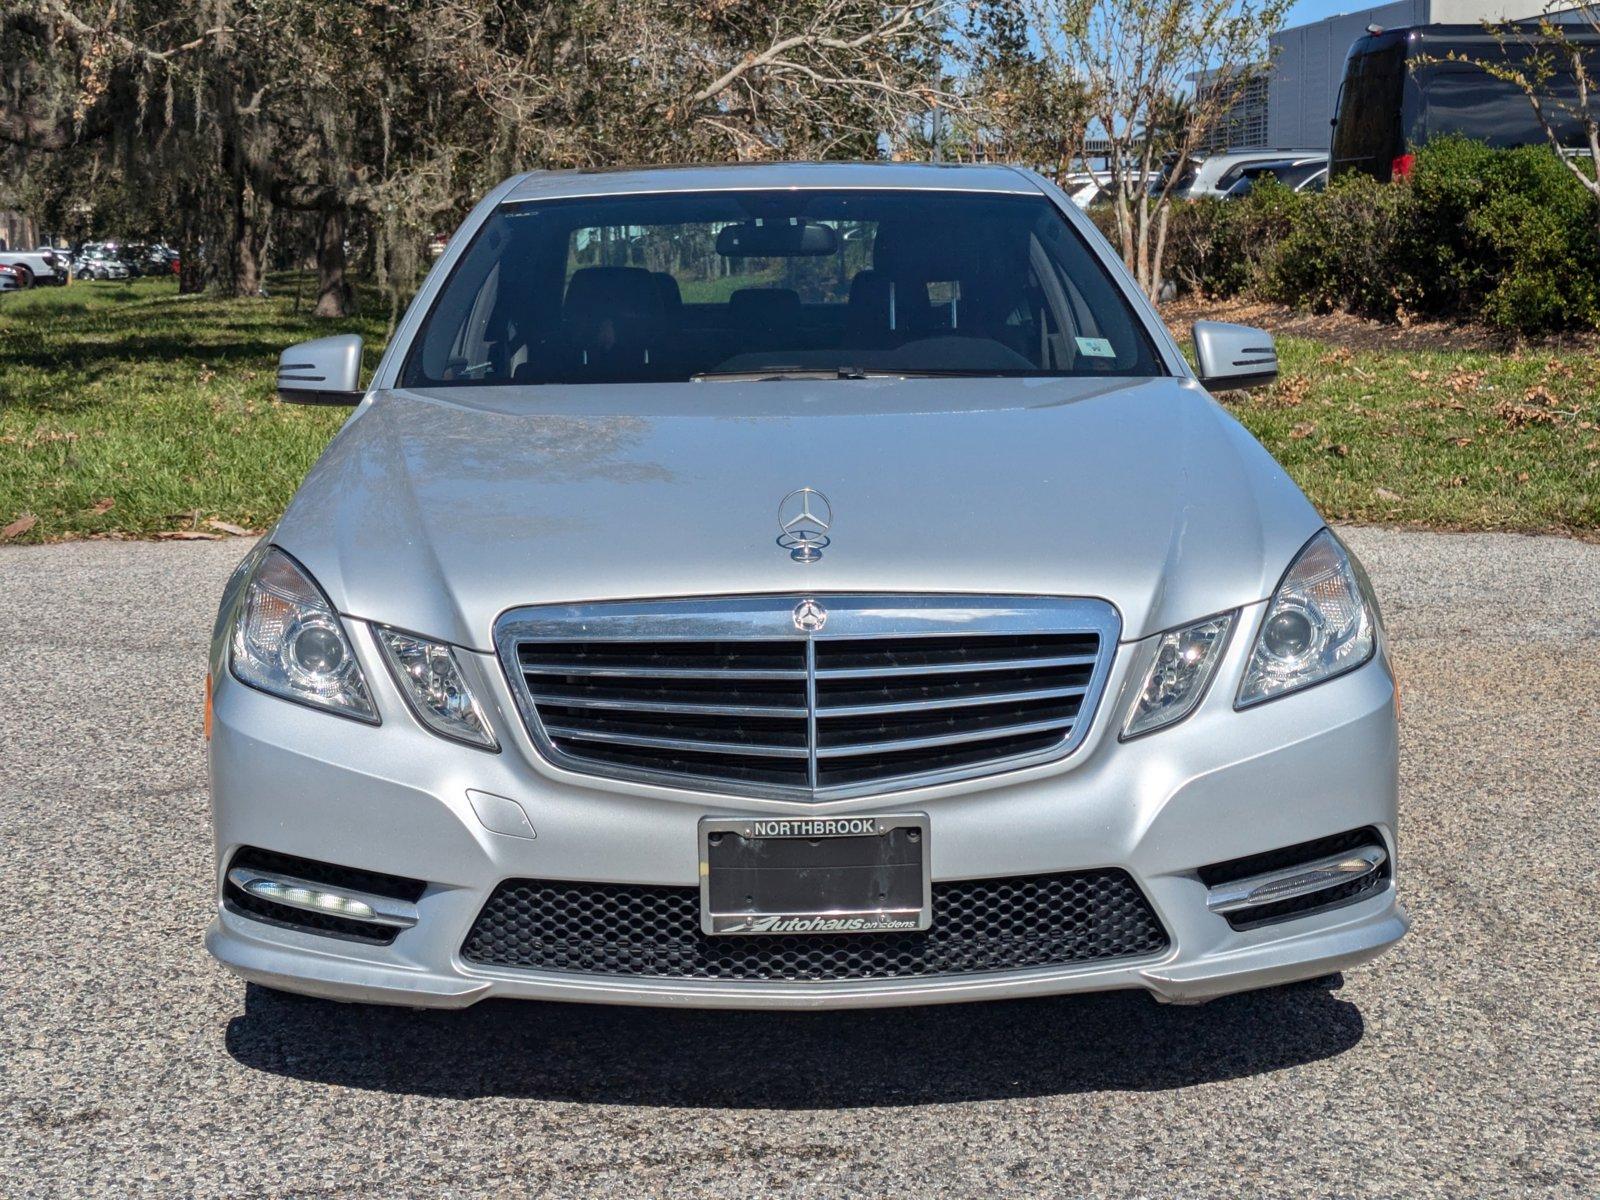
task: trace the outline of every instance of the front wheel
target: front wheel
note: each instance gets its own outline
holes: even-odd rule
[[[19,284],[22,289],[31,288],[34,284],[35,280],[32,271],[26,265],[18,264],[19,276]]]

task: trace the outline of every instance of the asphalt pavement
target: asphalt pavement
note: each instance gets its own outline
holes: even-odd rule
[[[220,585],[247,543],[91,543],[0,551],[0,1192],[8,1196],[180,1195],[1237,1196],[1596,1196],[1600,1170],[1600,546],[1561,539],[1350,531],[1384,598],[1404,689],[1400,878],[1415,928],[1389,955],[1331,982],[1171,1009],[1131,994],[861,1013],[721,1014],[492,1002],[455,1014],[339,1005],[250,989],[207,959],[200,940],[211,909],[211,853],[200,724],[204,649]]]

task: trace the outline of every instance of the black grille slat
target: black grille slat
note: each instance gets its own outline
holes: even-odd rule
[[[797,981],[882,979],[977,973],[1058,966],[1159,953],[1168,947],[1168,936],[1146,898],[1126,871],[1102,870],[933,884],[933,928],[915,933],[709,937],[699,930],[699,889],[510,879],[497,886],[462,945],[463,958],[480,965],[596,975],[690,979]]]
[[[1063,628],[1018,633],[1014,604],[993,602],[1008,628],[984,630],[984,602],[951,598],[943,609],[912,598],[889,598],[884,606],[904,605],[908,629],[942,622],[923,636],[880,635],[884,620],[871,632],[768,635],[759,622],[746,620],[738,636],[681,637],[699,618],[692,601],[670,602],[651,614],[627,618],[642,639],[607,633],[606,605],[593,606],[595,618],[572,621],[570,635],[520,635],[501,650],[518,671],[538,736],[566,765],[608,774],[636,774],[670,783],[739,791],[773,784],[776,795],[802,798],[1000,770],[1068,750],[1081,738],[1080,719],[1092,709],[1107,654],[1116,644],[1093,625],[1062,618]],[[1021,601],[1034,607],[1043,626],[1058,616],[1051,606],[1086,602]],[[807,757],[802,769],[755,759],[780,757],[798,750]],[[775,621],[791,623],[779,600]]]

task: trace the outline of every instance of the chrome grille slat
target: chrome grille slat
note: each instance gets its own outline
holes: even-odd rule
[[[838,717],[859,716],[998,705],[1044,699],[1077,697],[1086,693],[1087,685],[1068,687],[994,693],[990,694],[978,693],[946,698],[925,698],[875,703],[837,705],[818,703],[818,716],[824,719]]]
[[[1097,660],[1095,655],[1076,655],[1051,658],[1019,659],[1003,659],[965,663],[957,665],[909,665],[880,668],[863,667],[855,668],[817,668],[818,680],[836,680],[864,678],[960,674],[1023,669],[1042,669],[1060,667],[1092,665]]]
[[[586,696],[570,696],[545,693],[532,693],[535,703],[543,705],[670,714],[697,715],[803,717],[807,716],[806,706],[748,705],[726,705],[685,702],[601,698]]]
[[[633,668],[566,666],[555,664],[534,663],[524,665],[523,669],[530,674],[627,678],[631,677],[673,679],[785,680],[802,681],[807,677],[804,669],[788,670],[655,668],[647,667]]]
[[[855,756],[873,753],[887,753],[1007,738],[1036,733],[1067,730],[1073,722],[1069,719],[1041,721],[946,734],[912,738],[845,743],[817,748],[818,758],[834,758]]]
[[[580,741],[597,741],[617,745],[627,745],[659,749],[729,754],[751,754],[764,757],[806,758],[810,752],[805,747],[787,747],[760,743],[724,742],[578,729],[552,725],[546,728],[552,738]]]
[[[508,612],[495,627],[496,646],[533,739],[547,759],[570,771],[714,792],[786,799],[832,799],[944,783],[1049,762],[1070,754],[1084,739],[1101,698],[1120,628],[1114,608],[1100,601],[1051,598],[824,594],[820,596],[729,597],[537,607]],[[803,598],[827,608],[825,628],[808,634],[796,629],[792,613]]]

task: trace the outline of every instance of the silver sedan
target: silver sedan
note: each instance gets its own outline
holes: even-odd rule
[[[1207,393],[1270,383],[1278,367],[1270,337],[1242,326],[1197,324],[1193,370],[1107,245],[1058,188],[1013,168],[828,163],[519,175],[486,196],[448,245],[363,389],[359,338],[325,338],[284,352],[277,382],[283,400],[355,407],[281,520],[226,586],[211,653],[208,722],[217,868],[210,952],[247,980],[342,999],[450,1008],[494,996],[667,1005],[797,1008],[916,1004],[1125,987],[1179,1003],[1326,974],[1374,957],[1407,930],[1396,892],[1396,694],[1377,605],[1362,569],[1270,456]]]

